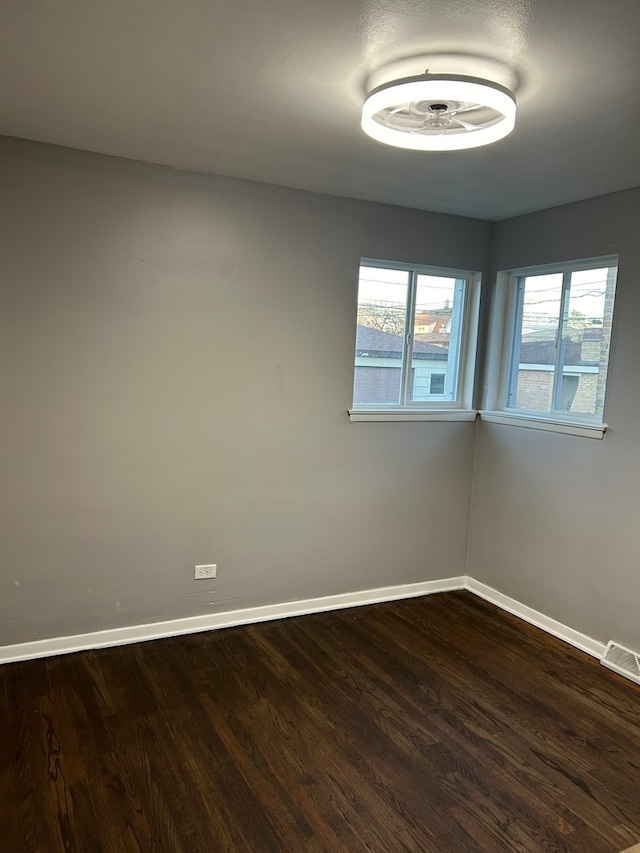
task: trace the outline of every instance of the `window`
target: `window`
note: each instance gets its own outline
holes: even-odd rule
[[[445,382],[446,374],[442,373],[432,373],[430,377],[430,394],[434,396],[444,395],[445,391]]]
[[[501,383],[496,408],[506,414],[567,424],[602,425],[603,417],[617,272],[616,258],[607,258],[550,267],[531,268],[507,275],[507,292],[504,298],[506,329]]]
[[[477,283],[472,273],[370,260],[362,260],[359,273],[358,303],[352,420],[375,419],[403,419],[402,416],[446,410],[465,409],[469,414],[477,315]],[[363,413],[383,415],[392,413],[394,417],[368,418]]]

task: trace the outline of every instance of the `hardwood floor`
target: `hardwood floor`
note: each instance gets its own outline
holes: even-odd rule
[[[0,849],[5,853],[157,851],[163,853],[348,851],[458,853],[477,851],[570,851],[574,853],[616,853],[640,841],[640,690],[575,650],[464,592],[439,595],[0,667]]]

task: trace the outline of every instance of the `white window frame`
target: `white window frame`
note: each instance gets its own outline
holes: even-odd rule
[[[520,282],[527,276],[558,273],[563,275],[562,302],[564,308],[568,301],[571,272],[608,267],[619,267],[619,258],[615,254],[601,257],[532,266],[499,272],[497,276],[486,356],[486,381],[484,391],[485,406],[480,412],[481,419],[490,422],[563,433],[598,439],[602,439],[607,429],[604,417],[564,412],[541,412],[508,405],[509,395],[517,349],[515,345],[520,319]],[[554,372],[554,400],[557,401],[558,367],[562,360],[562,348],[558,347]],[[609,367],[611,362],[612,346],[610,350]],[[563,320],[560,315],[560,333]]]
[[[367,405],[353,406],[347,411],[351,422],[371,421],[475,421],[478,412],[472,407],[474,386],[480,295],[481,276],[479,272],[368,258],[362,258],[359,266],[405,271],[409,273],[402,367],[402,380],[401,399],[406,401],[409,396],[413,350],[413,326],[417,280],[419,275],[441,276],[464,281],[461,297],[462,327],[460,334],[460,348],[457,355],[457,395],[453,401],[409,401],[394,405]],[[446,370],[447,376],[451,377],[451,370]]]

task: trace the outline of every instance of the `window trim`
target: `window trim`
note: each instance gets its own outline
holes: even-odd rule
[[[602,439],[608,428],[606,423],[594,423],[563,421],[548,418],[539,414],[526,412],[522,414],[514,412],[480,410],[479,414],[481,421],[538,430],[561,433],[595,439]]]
[[[347,411],[351,422],[375,421],[474,421],[478,411],[472,407],[474,387],[480,299],[481,273],[476,271],[362,257],[358,266],[405,271],[409,273],[405,328],[405,341],[402,364],[412,364],[413,342],[413,325],[415,306],[417,277],[422,274],[465,280],[462,308],[462,323],[457,363],[458,377],[457,398],[451,401],[438,400],[431,403],[423,401],[410,401],[403,404],[352,405]],[[409,395],[411,379],[411,369],[404,369],[402,396],[405,400]]]
[[[447,422],[474,422],[479,414],[476,409],[447,409],[417,410],[393,408],[383,410],[364,407],[356,410],[348,410],[349,420],[353,422],[416,422],[420,421]]]
[[[540,411],[511,407],[507,405],[517,330],[520,319],[518,308],[519,290],[519,281],[528,275],[539,275],[557,273],[563,275],[563,308],[568,298],[570,274],[575,271],[619,266],[619,255],[606,255],[591,258],[540,264],[504,270],[497,273],[487,342],[484,405],[479,414],[483,421],[602,439],[609,426],[605,423],[606,405],[602,417],[580,414]],[[554,394],[557,388],[557,366],[561,355],[559,352],[554,365]],[[563,320],[559,316],[559,334]]]

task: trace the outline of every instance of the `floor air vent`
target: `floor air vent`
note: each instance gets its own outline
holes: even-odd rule
[[[602,664],[621,675],[639,684],[640,684],[640,655],[616,644],[612,641],[610,641],[601,660]]]

